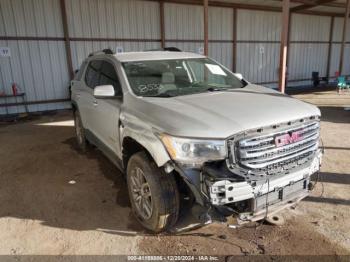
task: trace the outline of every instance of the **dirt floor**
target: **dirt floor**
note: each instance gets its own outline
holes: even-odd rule
[[[16,123],[0,124],[0,254],[99,254],[204,255],[264,254],[275,255],[327,254],[331,255],[350,254],[350,173],[350,111],[345,111],[343,107],[350,106],[350,93],[339,95],[332,91],[295,95],[295,97],[320,106],[322,113],[322,137],[326,151],[322,168],[321,179],[312,194],[295,208],[282,211],[287,223],[280,227],[255,223],[235,229],[229,228],[224,224],[214,224],[178,235],[150,235],[141,228],[131,214],[125,182],[121,173],[97,150],[92,149],[86,154],[80,154],[76,148],[71,112],[62,112],[52,115],[47,115]]]

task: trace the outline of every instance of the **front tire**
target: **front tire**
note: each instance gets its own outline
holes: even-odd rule
[[[174,176],[166,173],[157,167],[153,160],[144,152],[138,152],[131,157],[128,163],[127,170],[127,181],[130,200],[133,211],[138,221],[147,229],[157,233],[170,229],[177,222],[179,211],[179,194],[176,182]]]

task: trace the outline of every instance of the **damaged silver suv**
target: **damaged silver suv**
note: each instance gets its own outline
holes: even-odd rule
[[[203,225],[217,220],[224,221],[228,216],[235,215],[239,222],[259,220],[297,202],[308,195],[311,183],[310,176],[319,170],[321,162],[321,152],[319,148],[320,110],[316,107],[270,89],[249,83],[239,74],[235,74],[216,62],[202,55],[177,51],[155,51],[114,54],[108,49],[90,55],[83,63],[71,85],[76,134],[79,147],[84,151],[88,144],[95,145],[121,170],[125,173],[132,209],[139,222],[147,229],[156,232],[172,229],[184,213],[189,213]]]

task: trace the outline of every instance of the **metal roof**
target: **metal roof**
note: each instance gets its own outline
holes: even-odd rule
[[[328,6],[324,6],[320,5],[312,8],[307,9],[311,11],[323,12],[327,12],[338,13],[342,15],[344,15],[345,10],[345,6],[344,8],[338,7]]]
[[[282,7],[281,0],[218,0],[219,2],[232,3],[242,4],[253,5],[265,6],[276,7]],[[291,6],[297,6],[298,4],[291,1]]]
[[[296,8],[300,8],[296,12],[312,14],[314,12],[329,14],[334,14],[338,16],[345,14],[346,0],[308,0],[291,0],[290,5],[291,9]],[[240,8],[245,9],[254,9],[270,11],[278,11],[282,9],[282,4],[283,0],[209,0],[209,4],[212,6],[234,5]],[[192,3],[201,4],[203,0],[163,0],[164,2],[183,3]]]

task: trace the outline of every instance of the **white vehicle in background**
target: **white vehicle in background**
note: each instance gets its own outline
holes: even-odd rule
[[[145,228],[157,232],[172,229],[178,220],[180,212],[190,211],[184,207],[184,203],[190,204],[192,214],[200,223],[205,224],[217,219],[221,221],[234,213],[241,222],[263,219],[307,196],[310,188],[310,176],[318,171],[321,163],[321,152],[319,148],[320,110],[316,107],[270,89],[252,84],[211,59],[198,54],[182,52],[169,49],[173,51],[152,51],[114,54],[109,50],[93,53],[85,60],[71,86],[77,139],[81,149],[85,150],[88,143],[94,144],[118,167],[126,174],[131,205],[136,217]]]

